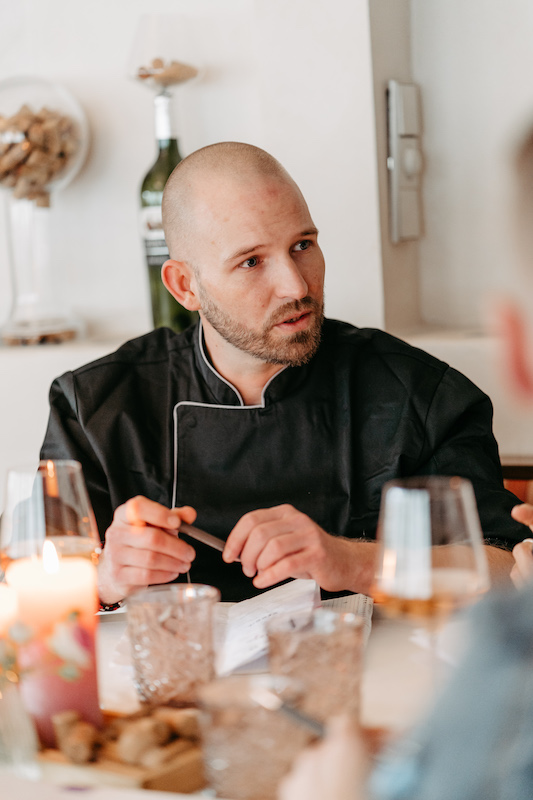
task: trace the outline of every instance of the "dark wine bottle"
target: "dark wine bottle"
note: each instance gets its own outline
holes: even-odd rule
[[[155,96],[155,131],[158,148],[158,157],[144,177],[141,187],[141,229],[145,250],[148,271],[153,323],[154,327],[169,327],[177,332],[182,331],[198,318],[197,312],[189,311],[179,304],[166,288],[161,280],[161,266],[170,257],[163,233],[161,207],[163,192],[166,182],[173,170],[182,159],[179,151],[178,142],[172,127],[170,108],[171,96],[168,91],[164,90]]]

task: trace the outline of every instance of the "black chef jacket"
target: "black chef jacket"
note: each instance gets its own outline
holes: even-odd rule
[[[509,517],[517,499],[503,488],[497,445],[491,431],[492,407],[489,398],[461,374],[435,358],[377,329],[359,329],[339,321],[325,320],[319,351],[307,366],[282,368],[265,386],[260,404],[246,407],[238,391],[215,370],[206,352],[201,323],[178,335],[163,328],[126,343],[114,353],[55,379],[50,392],[51,414],[40,458],[72,458],[81,462],[102,539],[117,506],[138,494],[168,506],[192,505],[198,512],[197,525],[224,539],[246,511],[289,503],[308,515],[330,534],[374,539],[383,483],[392,478],[426,474],[461,475],[473,482],[485,537],[510,548],[524,537],[524,527]],[[219,586],[224,600],[239,600],[258,593],[238,564],[225,565],[219,553],[193,542],[197,555],[191,570],[191,580]]]

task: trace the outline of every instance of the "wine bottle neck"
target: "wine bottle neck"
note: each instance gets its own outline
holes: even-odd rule
[[[155,135],[161,147],[163,143],[169,144],[171,140],[176,140],[176,136],[171,113],[171,94],[163,92],[155,96],[154,102],[155,106]]]

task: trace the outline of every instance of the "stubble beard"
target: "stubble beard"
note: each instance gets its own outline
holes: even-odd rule
[[[283,305],[272,314],[260,331],[251,330],[235,320],[215,303],[202,286],[198,285],[198,294],[202,312],[206,319],[222,338],[235,347],[265,362],[285,366],[301,366],[309,362],[318,350],[324,317],[323,301],[308,297]],[[273,333],[275,326],[281,322],[306,312],[313,312],[312,323],[308,329],[296,332],[292,335],[276,337]]]

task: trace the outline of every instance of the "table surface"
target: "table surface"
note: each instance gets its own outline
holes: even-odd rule
[[[435,651],[430,649],[426,633],[413,626],[381,617],[375,611],[372,630],[365,653],[361,695],[361,722],[364,727],[385,728],[393,734],[402,732],[415,723],[427,709],[443,676],[435,674]],[[130,713],[139,706],[133,682],[133,672],[129,655],[129,645],[125,635],[126,625],[126,613],[111,613],[100,617],[98,636],[98,660],[100,699],[103,709]],[[184,798],[205,798],[206,794],[198,793],[185,795],[134,789],[115,789],[100,787],[84,790],[83,800],[158,800]],[[464,622],[460,620],[447,624],[438,637],[437,649],[442,657],[437,659],[441,673],[446,672],[446,664],[455,662],[459,654],[464,633]],[[34,800],[35,783],[22,780],[8,774],[2,774],[2,798],[6,800]],[[39,786],[39,800],[65,800],[65,789],[43,782]]]
[[[424,633],[413,626],[381,617],[374,613],[373,627],[365,652],[361,697],[362,724],[367,727],[382,727],[393,730],[402,730],[422,714],[432,694],[434,687],[432,652],[428,649]],[[98,636],[98,669],[101,706],[106,710],[130,713],[140,707],[133,681],[133,670],[129,653],[129,644],[125,635],[126,623],[126,614],[122,612],[101,615]],[[447,633],[447,643],[451,636]]]

